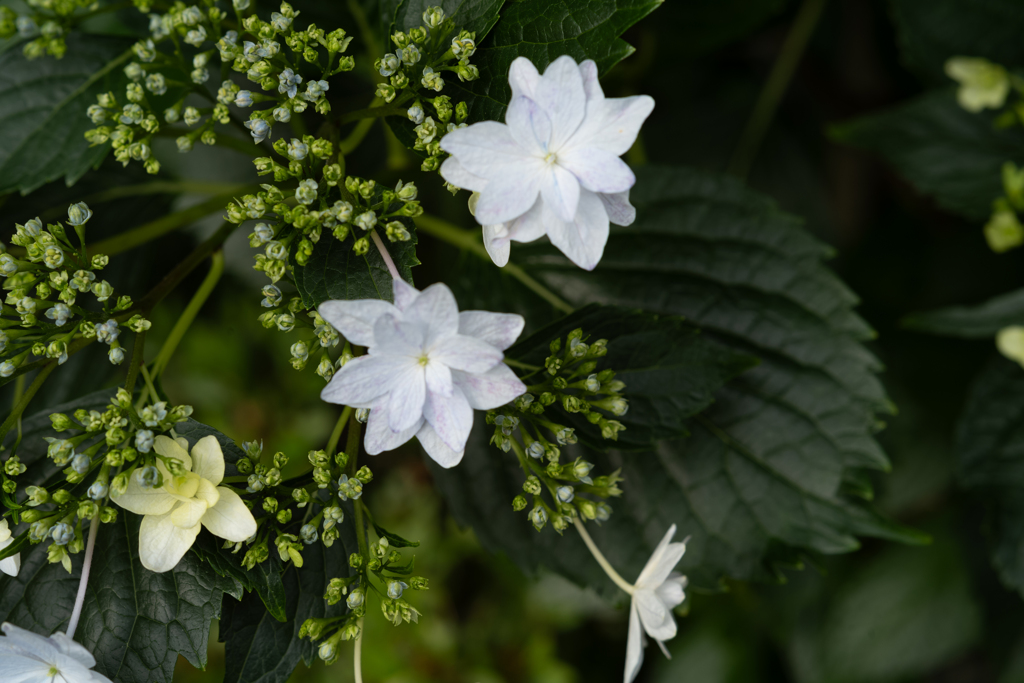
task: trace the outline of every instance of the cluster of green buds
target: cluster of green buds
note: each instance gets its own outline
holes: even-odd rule
[[[23,534],[30,543],[49,541],[48,556],[51,563],[61,562],[70,574],[70,555],[83,549],[82,522],[97,517],[105,524],[116,519],[116,508],[104,506],[111,492],[122,493],[127,490],[129,479],[137,469],[141,469],[140,482],[155,488],[163,485],[161,472],[156,466],[157,459],[162,458],[166,471],[181,467],[178,461],[160,457],[153,451],[154,435],[172,431],[173,427],[191,414],[192,408],[188,406],[169,407],[163,402],[151,403],[137,410],[130,392],[120,388],[104,411],[79,409],[72,415],[57,413],[50,415],[54,431],[63,435],[59,438],[45,437],[48,456],[62,471],[40,485],[28,486],[17,496],[17,476],[25,471],[25,466],[19,462],[16,444],[4,462],[3,483],[4,503],[16,519],[31,525]]]
[[[67,48],[65,37],[70,30],[89,14],[77,10],[96,9],[95,0],[26,0],[29,11],[21,15],[8,7],[0,7],[0,38],[5,39],[19,38],[28,40],[23,47],[23,52],[27,59],[35,59],[48,54],[59,59],[65,55]]]
[[[30,357],[56,359],[59,365],[67,360],[70,345],[77,339],[95,339],[108,345],[110,363],[120,364],[126,356],[118,340],[122,328],[141,333],[151,324],[139,315],[128,317],[132,302],[129,296],[114,297],[114,289],[109,282],[98,278],[97,273],[108,264],[108,256],[101,254],[89,255],[85,241],[85,226],[94,214],[85,203],[76,203],[68,209],[67,227],[61,222],[48,224],[45,229],[39,217],[17,225],[10,242],[16,247],[6,250],[0,245],[0,272],[7,295],[0,316],[0,378],[10,377],[30,361]],[[86,308],[86,297],[94,297],[99,308]],[[74,229],[78,244],[72,245],[69,227]]]
[[[392,547],[387,537],[381,536],[377,542],[370,545],[366,555],[354,553],[349,556],[349,566],[354,572],[349,576],[330,579],[324,598],[328,605],[336,605],[344,599],[349,612],[341,616],[307,619],[300,628],[300,638],[308,637],[313,641],[320,641],[318,655],[328,664],[334,663],[338,656],[340,642],[358,637],[360,631],[359,620],[365,615],[369,597],[375,594],[379,599],[384,617],[393,624],[416,623],[422,614],[403,598],[405,590],[428,590],[427,578],[412,575],[413,560],[405,561],[400,551]]]
[[[1001,253],[1020,246],[1024,241],[1024,227],[1019,220],[1019,212],[1024,212],[1024,169],[1018,168],[1012,161],[1006,161],[1002,168],[1004,195],[993,202],[993,213],[984,228],[984,233],[989,246],[994,252]]]
[[[513,499],[513,508],[517,511],[529,510],[529,520],[539,532],[549,523],[559,533],[565,530],[576,516],[600,522],[608,519],[611,509],[605,500],[622,494],[618,485],[622,480],[617,471],[609,475],[592,477],[593,464],[580,457],[564,459],[562,449],[577,444],[576,427],[568,427],[560,421],[566,419],[605,439],[614,440],[625,427],[613,417],[623,416],[628,410],[628,401],[620,394],[625,387],[611,369],[598,369],[598,360],[607,354],[607,340],[601,339],[588,343],[588,338],[581,329],[575,329],[564,339],[553,340],[544,367],[523,379],[539,374],[539,381],[528,385],[528,392],[509,404],[486,413],[486,422],[495,427],[491,442],[505,452],[514,451],[526,476],[522,493]],[[542,496],[546,490],[551,502]]]
[[[439,169],[445,155],[440,146],[440,141],[446,133],[466,126],[465,122],[468,115],[468,108],[465,102],[460,102],[453,108],[449,96],[439,95],[434,98],[416,101],[407,111],[407,115],[411,121],[417,124],[414,130],[417,137],[412,149],[422,152],[426,157],[421,164],[421,169],[425,171],[434,171]],[[438,120],[424,114],[424,103],[429,103],[433,108]],[[456,191],[458,188],[446,183],[449,190]]]

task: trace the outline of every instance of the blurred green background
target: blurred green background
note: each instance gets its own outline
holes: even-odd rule
[[[751,186],[774,197],[784,209],[805,218],[809,229],[839,250],[832,266],[862,299],[861,313],[880,335],[871,348],[888,366],[882,378],[899,410],[880,435],[894,469],[876,478],[877,504],[884,512],[933,536],[930,546],[910,548],[869,540],[852,555],[808,559],[806,566],[788,569],[782,585],[724,585],[721,594],[690,594],[669,661],[649,647],[640,683],[857,682],[1013,683],[1024,680],[1024,608],[1018,595],[1003,588],[989,565],[982,503],[958,491],[952,483],[952,437],[970,380],[994,350],[993,344],[927,337],[900,328],[900,319],[908,313],[941,305],[977,302],[1018,285],[1024,253],[992,254],[978,225],[945,213],[871,156],[829,141],[828,126],[909,98],[923,89],[901,62],[889,4],[881,0],[834,0],[828,4],[749,176]],[[450,520],[415,446],[372,459],[375,476],[365,498],[380,523],[407,538],[417,539],[416,572],[431,579],[431,590],[410,597],[423,616],[419,625],[394,627],[371,613],[364,643],[364,680],[375,683],[576,683],[620,680],[625,653],[626,612],[552,575],[525,578],[506,557],[491,556]],[[781,0],[703,2],[698,13],[687,0],[671,0],[624,36],[638,51],[607,75],[604,88],[611,97],[647,92],[658,104],[629,160],[633,163],[673,163],[723,171],[797,11],[797,4]],[[266,449],[300,456],[324,443],[338,415],[335,407],[319,402],[320,377],[290,369],[288,348],[296,337],[263,329],[256,320],[263,276],[251,270],[252,254],[241,233],[226,245],[227,274],[182,343],[164,379],[172,401],[194,405],[196,417],[238,440],[262,439]],[[151,244],[145,258],[117,258],[110,278],[115,287],[139,292],[219,222],[215,218]],[[139,179],[108,162],[101,174],[69,190],[60,184],[4,201],[5,226],[86,196],[97,188]],[[251,164],[229,151],[203,149],[178,157],[168,144],[166,175],[221,182],[251,181]],[[415,164],[379,126],[349,166],[380,181],[414,176]],[[149,198],[106,212],[100,204],[94,221],[113,233],[167,209]],[[417,286],[444,278],[452,264],[450,249],[421,236]],[[156,314],[148,348],[154,353],[204,273],[198,271]],[[462,225],[471,220],[462,203],[440,191],[436,178],[417,182],[430,210]],[[223,645],[213,644],[205,673],[180,660],[174,683],[209,683],[223,678]],[[299,668],[291,680],[306,683],[352,681],[350,650],[334,667]],[[99,358],[75,358],[67,382],[101,381],[108,368]],[[34,406],[40,409],[71,384],[47,387]],[[176,209],[199,198],[186,196],[176,200]]]

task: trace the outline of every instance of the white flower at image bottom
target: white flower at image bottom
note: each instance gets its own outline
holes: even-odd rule
[[[504,266],[509,260],[510,241],[530,242],[546,235],[574,264],[591,271],[600,261],[609,235],[609,224],[630,225],[636,216],[628,197],[636,176],[620,158],[633,144],[644,121],[653,110],[654,100],[648,96],[606,98],[599,83],[596,63],[589,59],[578,65],[570,56],[562,56],[549,65],[542,76],[530,60],[520,56],[510,66],[509,81],[513,93],[504,124],[490,120],[448,133],[439,144],[453,155],[442,164],[441,175],[451,184],[480,194],[472,209],[478,222],[483,226],[485,247],[496,265]]]
[[[0,627],[5,635],[0,640],[0,679],[5,683],[111,683],[110,679],[90,669],[97,664],[91,653],[62,632],[55,633],[48,638],[5,622]]]
[[[142,565],[153,572],[164,572],[174,568],[194,542],[203,525],[214,535],[232,542],[243,542],[257,532],[257,525],[251,512],[233,489],[219,485],[224,478],[225,464],[220,444],[213,435],[201,438],[192,449],[191,458],[187,450],[187,441],[183,439],[174,440],[164,435],[157,435],[152,449],[159,455],[180,460],[186,472],[174,477],[158,458],[157,467],[163,478],[163,487],[147,488],[140,480],[141,468],[134,472],[123,495],[112,494],[112,500],[126,510],[143,515],[139,536],[139,552]]]
[[[0,561],[0,571],[11,576],[17,576],[21,566],[20,552]],[[0,520],[0,551],[13,543],[13,538],[6,519]]]
[[[685,553],[687,542],[671,543],[677,527],[673,524],[653,553],[635,583],[631,600],[624,681],[630,683],[634,680],[643,661],[643,650],[646,644],[644,632],[656,641],[664,654],[670,656],[663,642],[675,637],[678,629],[671,610],[684,601],[687,578],[673,570]]]
[[[394,449],[416,436],[430,457],[445,468],[460,463],[473,422],[473,411],[498,408],[526,392],[526,387],[503,361],[503,351],[513,344],[526,323],[520,315],[473,311],[460,312],[450,288],[438,282],[421,292],[397,278],[394,282],[394,305],[383,300],[327,301],[317,311],[353,344],[367,347],[367,354],[348,361],[335,375],[320,395],[324,401],[370,410],[364,443],[367,453],[373,455]]]

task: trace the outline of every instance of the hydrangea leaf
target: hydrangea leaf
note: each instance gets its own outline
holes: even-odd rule
[[[294,265],[295,282],[304,307],[314,308],[327,299],[382,299],[390,302],[393,298],[392,278],[382,257],[375,245],[371,244],[366,254],[360,257],[353,250],[354,237],[351,233],[342,243],[329,233],[325,233],[305,266]],[[417,236],[411,221],[403,219],[412,237],[408,242],[391,243],[387,238],[382,238],[400,273],[407,282],[412,283],[412,267],[420,264],[416,254]]]
[[[982,370],[969,393],[964,411],[957,426],[956,449],[958,462],[956,475],[960,485],[982,497],[991,511],[990,535],[992,562],[1003,583],[1024,595],[1024,504],[1020,493],[1024,484],[1024,370],[1018,365],[997,355]]]
[[[50,181],[62,178],[70,185],[102,160],[110,145],[90,147],[83,134],[94,126],[85,113],[88,106],[96,103],[97,94],[110,91],[123,93],[126,80],[121,69],[129,54],[130,41],[120,38],[89,36],[73,33],[67,36],[68,51],[63,59],[26,59],[20,50],[9,50],[0,54],[0,192],[19,191],[27,193]]]
[[[1024,6],[1014,0],[894,0],[891,4],[892,16],[898,31],[899,42],[905,64],[925,80],[934,84],[942,84],[950,82],[944,72],[945,60],[955,56],[982,57],[1011,68],[1024,66],[1024,47],[1019,38],[1019,28],[1024,22]]]
[[[882,367],[862,343],[874,334],[853,309],[858,299],[821,262],[832,252],[805,231],[799,221],[731,178],[676,168],[641,167],[633,196],[639,215],[633,226],[613,230],[601,264],[592,274],[575,267],[548,245],[536,244],[514,249],[511,259],[536,279],[575,305],[594,301],[684,317],[708,337],[736,351],[758,357],[761,362],[714,393],[715,403],[687,422],[691,437],[659,443],[651,452],[640,454],[567,450],[565,457],[584,456],[606,472],[622,467],[625,495],[612,503],[616,513],[592,534],[626,578],[635,577],[667,528],[674,523],[692,540],[680,567],[697,587],[713,589],[723,577],[745,580],[774,578],[777,564],[799,562],[802,554],[850,552],[860,546],[856,536],[875,536],[914,542],[924,537],[881,518],[863,501],[844,495],[850,480],[861,483],[862,495],[871,495],[861,482],[864,469],[888,469],[888,460],[874,438],[879,414],[893,409],[875,374]],[[538,535],[510,505],[523,480],[515,462],[487,444],[487,430],[480,425],[460,467],[433,473],[459,521],[473,527],[486,547],[505,552],[530,572],[543,565],[612,596],[617,592],[571,530],[561,539],[549,530]]]
[[[225,683],[286,683],[300,660],[312,665],[318,646],[308,639],[299,639],[298,632],[303,622],[309,618],[342,616],[348,611],[344,601],[329,607],[323,597],[331,578],[348,576],[352,570],[348,567],[348,556],[358,550],[352,524],[342,524],[340,538],[328,549],[318,542],[304,547],[302,552],[304,564],[301,571],[290,565],[283,575],[287,621],[277,621],[256,595],[246,595],[240,602],[226,601],[221,627],[221,640],[225,642]],[[352,508],[346,504],[346,518],[352,519]]]
[[[601,306],[594,303],[540,330],[507,350],[506,356],[540,368],[550,354],[549,343],[554,339],[563,339],[574,329],[582,329],[589,344],[600,339],[608,339],[608,354],[598,361],[596,372],[609,368],[616,371],[616,379],[625,382],[630,404],[626,415],[612,418],[626,425],[615,442],[602,439],[598,428],[588,422],[582,414],[569,414],[559,410],[558,421],[574,428],[578,437],[590,447],[604,450],[610,447],[637,449],[648,448],[661,439],[688,434],[686,420],[709,406],[713,401],[713,393],[733,377],[757,364],[757,358],[739,353],[700,334],[700,330],[676,316],[661,316],[613,306]]]
[[[455,32],[465,30],[476,33],[476,42],[482,41],[498,20],[498,13],[505,0],[403,0],[395,13],[394,30],[406,31],[423,25],[422,15],[428,7],[440,6],[444,10],[446,18],[454,20]]]
[[[903,326],[917,331],[952,337],[991,339],[1004,327],[1012,325],[1024,325],[1024,288],[995,297],[984,303],[974,306],[954,306],[911,315],[904,319]]]
[[[831,134],[835,140],[878,153],[919,191],[934,198],[944,208],[976,221],[984,221],[991,214],[992,202],[1003,194],[1001,167],[1007,161],[1024,159],[1024,132],[1018,128],[998,129],[993,125],[994,113],[973,114],[962,109],[956,102],[953,88],[932,92],[889,110],[834,127]]]

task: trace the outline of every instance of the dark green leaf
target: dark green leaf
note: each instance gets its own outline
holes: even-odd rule
[[[236,465],[239,459],[247,457],[240,447],[229,437],[209,426],[189,418],[175,425],[174,429],[176,434],[188,440],[190,449],[200,439],[210,435],[214,436],[220,445],[224,456],[226,466],[225,471],[225,476],[235,476],[239,475]]]
[[[118,683],[170,683],[179,654],[196,667],[205,667],[211,620],[220,617],[223,594],[239,594],[235,581],[221,577],[190,552],[172,571],[156,574],[142,567],[138,558],[138,517],[119,511],[118,520],[99,529],[94,557],[91,578],[76,639],[96,656],[96,670]],[[0,619],[46,635],[66,627],[79,582],[81,555],[73,557],[74,571],[70,576],[60,565],[47,563],[46,544],[40,544],[24,555],[20,576],[0,578]]]
[[[945,208],[976,221],[986,220],[990,214],[992,202],[1003,195],[1001,167],[1008,160],[1024,161],[1024,132],[1018,128],[995,129],[992,113],[972,114],[957,105],[952,88],[930,93],[890,110],[835,127],[831,133],[836,140],[878,153],[919,191],[934,198]]]
[[[52,180],[64,177],[68,184],[74,183],[88,170],[100,162],[107,153],[108,145],[90,147],[83,134],[94,126],[85,113],[88,106],[95,103],[97,94],[108,91],[123,92],[124,77],[121,70],[130,42],[123,39],[73,34],[67,36],[68,51],[64,58],[27,60],[19,49],[0,53],[0,193],[15,190],[27,193]]]
[[[398,548],[407,547],[418,547],[421,543],[418,541],[410,541],[398,535],[388,531],[374,522],[373,526],[378,536],[383,538],[387,538],[391,546]]]
[[[892,0],[892,15],[899,32],[899,40],[905,63],[926,81],[937,84],[950,82],[942,70],[946,60],[955,56],[978,56],[1011,67],[1024,66],[1024,45],[1019,38],[1024,25],[1024,6],[1014,0]]]
[[[688,423],[690,438],[662,443],[649,455],[581,452],[605,471],[622,467],[625,497],[612,503],[616,513],[593,535],[628,579],[635,576],[671,523],[679,525],[679,536],[693,537],[680,567],[698,587],[715,588],[721,577],[764,579],[775,576],[773,563],[798,561],[803,552],[838,553],[858,548],[857,536],[869,535],[908,541],[923,541],[923,537],[882,519],[860,501],[842,496],[847,473],[861,468],[886,469],[889,462],[872,435],[878,429],[877,412],[893,409],[875,375],[881,365],[861,343],[874,333],[852,310],[858,300],[821,262],[831,251],[812,238],[796,220],[732,179],[682,169],[641,167],[632,197],[639,213],[634,225],[613,232],[600,265],[592,274],[575,267],[550,247],[539,243],[514,250],[511,258],[535,278],[576,305],[595,301],[685,317],[708,337],[740,353],[758,356],[762,362],[717,390],[714,404]],[[615,590],[571,531],[562,540],[549,530],[539,535],[509,506],[523,479],[513,459],[486,445],[487,432],[475,433],[459,468],[433,472],[458,520],[473,527],[486,547],[503,551],[527,569],[545,566],[612,595]]]
[[[991,535],[993,563],[1002,580],[1007,586],[1024,594],[1024,507],[1020,493],[1024,484],[1024,370],[1018,365],[997,355],[981,372],[968,395],[966,406],[957,427],[957,477],[960,485],[983,496],[992,513]]]
[[[470,106],[470,121],[502,120],[511,95],[507,80],[509,67],[516,57],[528,57],[541,72],[550,62],[565,53],[580,61],[593,58],[602,74],[635,50],[618,36],[659,6],[663,0],[520,0],[507,4],[502,11],[501,19],[490,33],[487,40],[470,60],[480,69],[480,79],[466,83],[449,81],[449,86],[459,91],[458,99],[465,99]]]
[[[245,547],[236,552],[223,548],[221,542],[211,536],[203,536],[197,540],[192,549],[200,559],[209,564],[218,575],[235,579],[247,591],[255,590],[268,612],[277,620],[283,622],[287,619],[285,608],[285,592],[281,576],[283,570],[277,557],[272,553],[268,560],[255,566],[252,570],[248,570],[241,565],[241,561],[244,556]],[[240,599],[242,595],[234,596]]]
[[[911,315],[904,319],[904,326],[917,331],[941,335],[968,338],[993,338],[1003,327],[1024,324],[1024,288],[1013,292],[998,296],[980,305],[971,307],[957,306]]]
[[[625,393],[630,402],[629,413],[615,419],[627,426],[615,442],[602,439],[599,430],[580,415],[572,415],[559,411],[557,421],[574,427],[578,436],[590,447],[603,450],[609,447],[630,448],[648,448],[661,439],[688,434],[686,420],[709,406],[713,401],[713,393],[734,376],[757,364],[757,359],[731,350],[701,335],[700,330],[677,317],[656,315],[617,307],[590,305],[546,327],[507,350],[506,356],[536,366],[543,366],[545,358],[550,355],[549,344],[553,339],[563,339],[572,330],[580,327],[591,342],[601,339],[608,339],[608,354],[599,361],[598,371],[608,368],[616,371],[616,378],[626,384]]]
[[[305,547],[302,552],[304,565],[298,572],[291,564],[282,576],[285,592],[287,621],[283,623],[274,619],[260,599],[253,595],[247,595],[238,603],[226,600],[224,617],[221,622],[220,638],[226,643],[226,664],[225,683],[285,683],[301,659],[310,665],[316,655],[317,645],[308,639],[298,639],[298,631],[307,618],[331,617],[345,615],[347,608],[344,601],[332,606],[327,605],[324,597],[329,579],[351,575],[347,557],[358,549],[352,524],[344,524],[339,526],[342,536],[328,549],[318,542]],[[352,519],[351,508],[346,505],[346,517]]]
[[[790,0],[690,0],[686,2],[669,2],[660,10],[658,20],[672,27],[674,53],[685,54],[700,54],[713,51],[748,35],[785,9],[790,4]]]
[[[295,282],[304,306],[313,309],[325,300],[334,299],[352,300],[357,299],[376,299],[393,301],[392,278],[381,255],[374,244],[364,256],[358,256],[353,251],[354,236],[350,235],[342,243],[327,233],[315,247],[313,254],[305,266],[294,266]],[[412,236],[409,242],[393,243],[384,238],[384,243],[405,281],[412,282],[411,268],[421,263],[416,256],[417,236],[410,222],[408,228]]]
[[[413,28],[423,25],[422,15],[428,7],[440,6],[444,10],[446,18],[454,19],[454,33],[464,30],[476,33],[476,42],[480,43],[498,20],[498,13],[505,0],[403,0],[396,13],[394,25],[396,30],[407,31]]]

